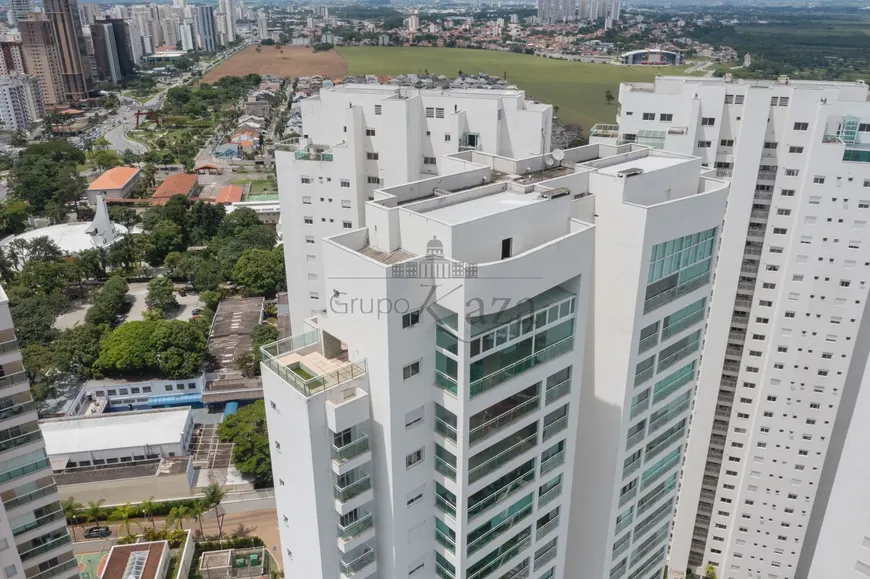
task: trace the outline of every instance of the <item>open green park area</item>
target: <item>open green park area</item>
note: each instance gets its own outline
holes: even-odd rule
[[[506,52],[468,49],[409,47],[339,47],[338,52],[347,61],[349,75],[380,75],[416,74],[426,71],[455,78],[460,71],[467,74],[485,73],[502,77],[524,90],[530,97],[559,107],[557,116],[566,123],[580,124],[586,132],[597,122],[614,123],[616,111],[616,101],[609,105],[605,102],[605,91],[609,89],[617,97],[619,83],[636,81],[645,82],[652,81],[657,74],[679,74],[685,67],[652,68],[623,66],[567,61]]]
[[[250,182],[250,189],[245,199],[247,201],[274,201],[278,199],[277,183],[273,180],[265,179],[256,180],[238,179],[231,181],[231,184],[244,186]]]

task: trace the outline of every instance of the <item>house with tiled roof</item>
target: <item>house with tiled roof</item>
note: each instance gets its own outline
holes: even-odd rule
[[[155,191],[152,196],[152,202],[156,204],[163,204],[170,198],[175,195],[184,195],[189,198],[194,195],[198,187],[198,174],[189,174],[181,173],[168,176]]]
[[[102,193],[107,200],[118,199],[124,199],[130,196],[134,190],[140,178],[140,169],[133,167],[115,167],[106,171],[99,177],[89,185],[87,192],[89,204],[95,205],[97,195]]]

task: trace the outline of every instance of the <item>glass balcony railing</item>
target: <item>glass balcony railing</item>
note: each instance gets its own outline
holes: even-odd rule
[[[42,527],[51,523],[65,518],[62,508],[58,510],[37,518],[24,524],[18,526],[12,529],[13,536],[17,536]]]
[[[489,390],[508,380],[529,370],[540,364],[545,363],[573,349],[573,336],[570,336],[524,358],[512,363],[501,369],[486,376],[472,382],[470,386],[470,394],[472,398]]]
[[[16,373],[0,377],[0,390],[10,386],[28,381],[27,379],[26,372],[22,371]]]
[[[452,538],[438,528],[436,526],[435,531],[435,537],[436,541],[452,553],[455,553],[455,539]]]
[[[638,470],[642,463],[642,458],[637,458],[628,465],[624,467],[622,475],[623,479],[629,476]]]
[[[541,539],[557,528],[559,524],[561,516],[557,515],[550,520],[544,525],[537,528],[535,537],[537,541]]]
[[[473,483],[496,470],[516,457],[536,446],[537,437],[537,433],[535,433],[470,470],[469,475],[469,482]]]
[[[473,445],[498,432],[504,428],[514,423],[521,418],[538,410],[540,397],[536,396],[532,398],[472,429],[469,434],[469,444]]]
[[[622,506],[636,496],[637,492],[637,487],[634,487],[624,494],[620,496],[619,501],[619,506]]]
[[[499,578],[500,579],[528,579],[531,569],[528,557],[526,559],[522,561],[513,568]],[[539,579],[547,579],[547,576],[543,576]]]
[[[8,511],[18,507],[32,502],[38,499],[52,494],[57,492],[57,487],[53,483],[47,486],[9,500],[3,503],[4,508]]]
[[[543,475],[551,471],[559,466],[564,463],[565,456],[563,451],[561,451],[556,454],[541,462],[540,474]]]
[[[344,487],[334,486],[335,494],[335,498],[341,502],[345,503],[362,493],[370,489],[371,489],[371,478],[367,475]]]
[[[649,433],[651,434],[685,412],[690,406],[691,400],[686,400],[673,408],[669,409],[667,413],[657,418],[650,421],[648,429]]]
[[[649,397],[647,397],[630,408],[630,418],[632,419],[636,417],[643,412],[648,409],[649,405]]]
[[[477,563],[471,566],[468,572],[467,579],[483,579],[491,574],[521,552],[528,548],[531,544],[531,526],[504,543],[503,545]]]
[[[538,507],[539,509],[548,504],[561,495],[562,489],[562,483],[560,482],[552,488],[543,494],[538,497]]]
[[[571,380],[569,378],[548,389],[545,394],[545,404],[548,405],[570,393],[571,385]]]
[[[38,556],[56,549],[64,545],[71,543],[71,537],[67,534],[48,541],[36,547],[19,554],[22,561],[26,561]]]
[[[435,431],[439,433],[447,438],[451,440],[455,443],[457,440],[457,432],[456,428],[444,420],[436,416],[435,421]]]
[[[48,458],[43,458],[20,467],[14,468],[4,472],[0,472],[0,483],[15,479],[20,477],[42,469],[48,468],[50,465]]]
[[[13,438],[0,441],[0,452],[4,452],[16,448],[29,444],[43,440],[42,434],[38,429]]]
[[[468,507],[468,520],[470,521],[483,513],[490,508],[500,503],[510,497],[535,480],[534,459],[529,464],[530,468],[481,499],[477,500]]]
[[[704,319],[705,310],[701,309],[662,329],[662,339],[665,340],[690,327],[698,323]]]
[[[448,569],[443,565],[440,562],[436,561],[436,575],[442,579],[455,579],[455,575]]]
[[[660,390],[656,391],[653,396],[653,404],[657,403],[665,399],[676,390],[692,381],[694,378],[694,371],[690,371],[678,377],[672,382]]]
[[[437,508],[455,520],[456,514],[456,505],[448,500],[448,499],[436,493],[435,498],[435,503]]]
[[[374,550],[369,547],[367,547],[364,553],[355,559],[349,562],[339,561],[341,574],[345,577],[351,577],[355,574],[375,561],[375,555]]]
[[[658,344],[658,334],[656,333],[640,340],[638,350],[638,354],[642,353],[654,347]]]
[[[0,420],[4,420],[10,418],[29,412],[36,410],[36,404],[32,401],[28,401],[1,409],[0,410]]]
[[[637,386],[648,380],[654,376],[656,367],[652,366],[640,372],[635,375],[634,382],[634,386]]]
[[[341,447],[332,446],[332,460],[338,464],[342,464],[370,450],[370,445],[368,436],[364,434],[359,438]]]
[[[647,576],[659,565],[663,562],[659,559],[665,554],[665,550],[663,547],[661,550],[651,557],[629,575],[629,579],[640,579]]]
[[[645,435],[645,430],[641,430],[631,435],[627,438],[626,449],[627,450],[631,448],[636,444],[644,439]]]
[[[557,545],[554,545],[546,551],[535,558],[534,563],[534,568],[536,571],[539,570],[554,559],[557,553]]]
[[[618,534],[619,533],[632,523],[633,519],[633,514],[629,514],[616,523],[614,534]]]
[[[698,340],[689,344],[665,358],[659,360],[658,364],[657,371],[661,372],[669,368],[678,362],[699,349],[700,345],[700,340]]]
[[[78,561],[75,559],[71,559],[50,568],[30,577],[29,579],[49,579],[78,567]]]
[[[568,416],[566,415],[545,426],[542,432],[542,441],[545,441],[568,427]]]
[[[648,554],[669,536],[669,524],[666,524],[647,539],[632,553],[631,560],[634,561],[638,561]]]
[[[448,392],[454,396],[456,396],[458,392],[458,388],[456,380],[444,373],[436,369],[435,374],[435,379],[434,381],[436,386]]]
[[[0,354],[7,353],[19,350],[20,348],[17,338],[12,340],[0,343]]]
[[[682,284],[665,291],[644,301],[644,314],[648,313],[688,293],[706,285],[709,281],[709,271],[689,280]]]
[[[613,568],[612,569],[609,575],[609,579],[618,579],[624,575],[627,570],[627,559],[623,559],[620,563]]]
[[[672,434],[651,448],[647,447],[645,459],[647,460],[656,456],[673,444],[683,439],[686,431],[685,426]]]
[[[338,536],[345,542],[350,540],[373,527],[373,518],[371,513],[367,513],[356,521],[345,526],[338,524]]]
[[[440,473],[452,480],[456,482],[456,478],[457,472],[456,467],[450,464],[444,459],[440,457],[436,456],[435,459],[435,470]]]
[[[627,551],[630,545],[630,540],[625,540],[618,544],[614,545],[614,547],[612,555],[612,559],[615,559]],[[630,534],[626,534],[626,537],[630,537]]]
[[[651,472],[644,473],[644,479],[641,485],[644,489],[648,488],[653,482],[668,472],[670,469],[679,464],[680,460],[680,453],[678,452],[671,458],[659,465]]]
[[[532,504],[530,503],[526,507],[487,531],[486,533],[477,537],[467,545],[467,550],[469,556],[482,548],[512,528],[527,517],[532,513]]]

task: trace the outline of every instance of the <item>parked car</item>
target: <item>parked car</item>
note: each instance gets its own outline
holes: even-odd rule
[[[196,308],[192,310],[191,315],[193,316],[197,316],[201,314],[202,310],[201,308]]]
[[[111,536],[111,530],[106,526],[94,526],[86,529],[84,533],[84,537],[90,539],[96,539],[103,538]]]

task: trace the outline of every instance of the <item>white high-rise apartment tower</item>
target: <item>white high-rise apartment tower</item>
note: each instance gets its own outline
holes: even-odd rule
[[[437,150],[437,174],[420,174],[417,153],[407,155],[408,139],[381,153],[390,168],[413,165],[407,179],[375,188],[359,201],[366,217],[319,240],[317,262],[324,307],[296,327],[297,335],[264,348],[263,378],[284,569],[290,575],[309,578],[428,577],[475,579],[590,577],[608,579],[610,561],[638,579],[661,577],[687,426],[717,239],[727,196],[727,182],[700,177],[701,159],[634,146],[589,145],[553,155],[529,154],[520,142],[509,145],[513,153]],[[322,166],[334,167],[336,148],[305,146],[291,152],[310,166],[308,181],[282,191],[282,198],[320,196],[312,180],[340,178]],[[331,121],[356,132],[384,128],[367,120],[360,87],[352,88],[353,107]],[[584,562],[576,540],[601,535],[596,561]],[[381,117],[402,113],[413,130],[435,133],[437,125],[418,127],[407,110],[386,111],[391,99],[379,99]],[[300,228],[317,235],[319,221],[284,222],[285,242]],[[392,98],[423,113],[427,104],[415,90]]]
[[[524,92],[517,90],[420,90],[378,85],[347,85],[326,90],[302,102],[304,137],[276,146],[276,164],[281,207],[285,226],[283,241],[288,274],[289,301],[294,334],[302,321],[326,308],[329,296],[324,290],[320,239],[365,225],[364,203],[371,199],[376,189],[412,182],[447,173],[439,161],[444,154],[467,150],[476,150],[513,158],[522,158],[550,150],[552,106],[527,101]]]
[[[265,10],[259,10],[257,13],[257,24],[259,37],[262,39],[268,38],[268,18],[267,14]]]
[[[870,106],[864,82],[747,81],[661,77],[653,84],[623,84],[620,90],[619,126],[594,127],[592,142],[635,142],[702,157],[709,168],[732,182],[722,241],[685,472],[669,562],[671,578],[714,565],[720,578],[803,579],[812,568],[814,578],[866,576],[870,557],[859,552],[866,533],[867,510],[849,512],[850,491],[860,488],[856,506],[867,504],[866,458],[858,458],[863,416],[867,395],[861,388],[868,352],[867,300],[870,234]],[[833,569],[863,569],[862,574],[846,575]],[[845,558],[834,567],[826,566],[837,557],[836,548]],[[843,455],[862,462],[853,465]]]
[[[0,365],[4,373],[0,381],[0,498],[0,566],[5,576],[26,579],[73,579],[79,576],[78,564],[72,552],[71,539],[66,527],[66,520],[45,450],[45,444],[37,422],[37,408],[30,395],[30,389],[15,336],[6,293],[0,288]]]

